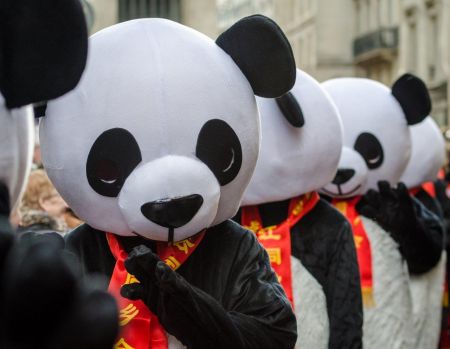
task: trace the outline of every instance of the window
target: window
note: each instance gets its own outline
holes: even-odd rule
[[[181,21],[180,0],[119,0],[119,20],[124,21],[138,18],[153,17],[167,18],[176,21]]]

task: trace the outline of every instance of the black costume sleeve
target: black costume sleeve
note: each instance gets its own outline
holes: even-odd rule
[[[207,348],[265,349],[280,348],[293,349],[296,339],[296,329],[295,318],[290,305],[270,266],[267,254],[259,244],[253,234],[247,232],[242,235],[239,247],[234,254],[229,256],[229,261],[232,265],[224,286],[222,303],[205,292],[187,282],[185,278],[173,271],[145,246],[141,245],[134,248],[125,264],[128,271],[138,278],[140,284],[125,285],[122,289],[122,294],[132,299],[141,298],[158,317],[164,328],[190,349]]]
[[[380,182],[379,187],[381,189],[377,192],[370,190],[357,205],[358,212],[363,215],[375,220],[378,223],[396,240],[400,247],[400,250],[407,263],[410,274],[421,274],[426,272],[433,268],[440,260],[443,248],[444,240],[444,228],[439,218],[427,209],[417,200],[410,196],[404,184],[400,183],[396,189],[391,188],[387,182]]]

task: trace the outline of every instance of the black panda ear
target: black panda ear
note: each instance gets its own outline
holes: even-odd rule
[[[413,125],[421,122],[431,113],[431,99],[427,88],[424,82],[419,78],[411,74],[404,74],[395,82],[392,88],[392,94],[400,104],[405,114],[409,125]]]
[[[1,0],[0,7],[0,30],[1,34],[0,51],[0,91],[4,96],[7,108],[13,108],[58,97],[73,89],[78,83],[86,63],[87,53],[87,28],[80,0]]]
[[[294,95],[290,92],[288,92],[282,96],[276,98],[276,102],[279,108],[284,116],[291,125],[300,129],[305,123],[302,110]]]
[[[261,15],[254,15],[242,19],[235,24],[217,38],[216,42],[223,50],[229,54],[244,74],[252,86],[255,95],[268,98],[273,98],[278,97],[289,91],[294,86],[296,75],[296,68],[293,53],[290,45],[286,37],[278,25],[270,19]]]

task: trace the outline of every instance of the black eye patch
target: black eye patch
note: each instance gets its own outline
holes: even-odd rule
[[[198,136],[196,150],[196,156],[207,165],[217,178],[221,186],[228,184],[236,177],[240,170],[242,163],[242,148],[238,137],[234,131],[227,123],[222,120],[217,119],[213,119],[206,122],[203,126]]]
[[[377,137],[370,133],[364,132],[359,135],[355,142],[354,148],[364,159],[369,169],[375,169],[381,166],[383,162],[384,158],[384,154],[382,146]]]
[[[88,156],[86,167],[86,173],[88,181],[93,190],[102,196],[111,197],[116,197],[119,193],[126,179],[134,169],[142,160],[140,149],[133,135],[127,130],[120,128],[113,128],[102,133],[96,140],[92,146]]]

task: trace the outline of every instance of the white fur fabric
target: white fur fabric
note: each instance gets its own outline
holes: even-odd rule
[[[416,344],[415,348],[420,349],[437,348],[438,346],[441,327],[442,305],[442,300],[444,288],[444,284],[446,263],[446,254],[444,251],[440,260],[435,267],[425,274],[418,276],[410,276],[410,282],[413,306],[414,326],[416,337]]]
[[[291,256],[291,268],[293,277],[292,279],[295,313],[297,321],[297,332],[298,336],[295,349],[327,349],[329,340],[329,322],[325,295],[321,285],[318,282],[307,270],[297,258]]]
[[[378,225],[365,217],[361,217],[371,245],[374,288],[375,307],[364,309],[363,345],[365,349],[409,349],[414,347],[412,312],[412,305],[407,268],[399,252],[397,243]]]
[[[168,337],[168,349],[183,349],[187,348],[173,336],[168,334],[167,333]]]

